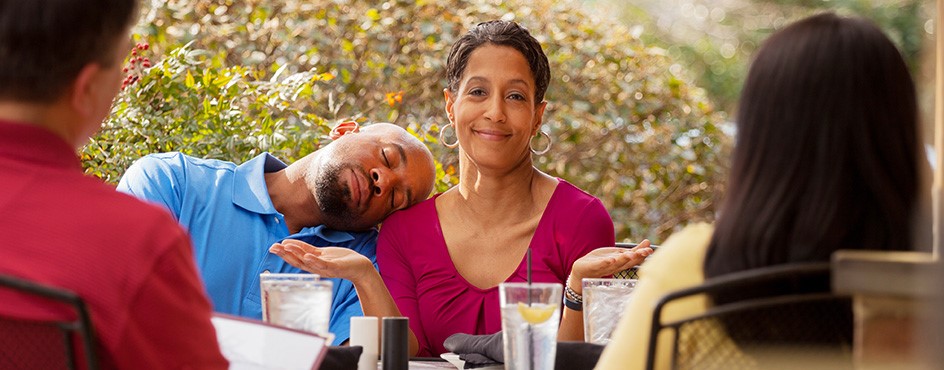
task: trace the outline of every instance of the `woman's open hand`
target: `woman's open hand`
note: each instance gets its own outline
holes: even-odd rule
[[[293,266],[324,277],[333,278],[341,278],[355,282],[375,268],[368,258],[348,248],[334,247],[316,247],[298,240],[287,239],[279,243],[274,243],[268,251],[277,255]]]
[[[635,247],[630,249],[617,247],[611,247],[599,248],[594,250],[575,261],[567,284],[578,293],[582,292],[581,282],[583,278],[597,278],[612,275],[618,272],[635,266],[643,262],[645,258],[653,252],[649,240],[644,240]]]

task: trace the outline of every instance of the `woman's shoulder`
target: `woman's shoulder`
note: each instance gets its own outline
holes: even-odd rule
[[[558,178],[558,183],[551,200],[559,203],[580,204],[585,205],[591,203],[598,203],[602,204],[598,198],[584,190],[570,183],[563,179]]]
[[[406,227],[410,228],[427,224],[431,222],[438,222],[435,205],[435,200],[441,194],[437,194],[432,197],[410,207],[405,209],[394,212],[383,221],[381,227],[381,231],[385,228],[395,228]]]
[[[644,276],[649,274],[682,270],[691,271],[696,270],[700,271],[714,230],[712,225],[707,223],[697,223],[688,226],[673,234],[663,242],[659,248],[641,267],[640,273]]]
[[[587,218],[595,220],[610,219],[609,213],[602,202],[594,196],[572,184],[560,178],[559,182],[549,202],[545,211],[549,213],[556,218],[562,217],[569,220],[576,218]]]

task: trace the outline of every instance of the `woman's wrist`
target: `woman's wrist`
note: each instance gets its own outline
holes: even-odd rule
[[[382,284],[382,279],[379,274],[379,273],[373,266],[373,264],[369,264],[369,268],[365,266],[366,267],[359,267],[362,271],[356,275],[356,278],[351,279],[351,283],[355,286],[355,288],[360,286],[365,287],[374,285],[378,280]]]
[[[582,278],[577,274],[572,272],[568,278],[566,282],[565,286],[574,292],[578,295],[582,295]]]
[[[582,311],[583,303],[583,299],[582,294],[572,289],[570,284],[568,283],[564,290],[563,302],[564,306],[572,310],[577,311]]]

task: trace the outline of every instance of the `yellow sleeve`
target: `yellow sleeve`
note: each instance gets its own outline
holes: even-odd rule
[[[609,343],[604,350],[596,366],[597,370],[620,369],[645,369],[652,314],[656,303],[665,294],[688,287],[700,284],[704,280],[703,269],[704,260],[713,229],[709,224],[700,223],[692,225],[673,235],[640,267],[640,279]],[[701,297],[694,297],[667,306],[663,317],[668,320],[685,317],[702,312],[707,308],[707,301]],[[670,351],[661,351],[657,354],[656,369],[669,368]],[[672,338],[666,333],[661,333],[659,347],[666,349]]]

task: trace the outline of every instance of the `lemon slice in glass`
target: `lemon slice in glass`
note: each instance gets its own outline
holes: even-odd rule
[[[524,320],[531,324],[539,324],[544,322],[551,318],[557,307],[556,305],[544,305],[528,306],[522,302],[518,302],[518,310]]]

